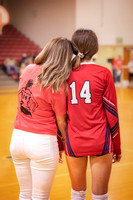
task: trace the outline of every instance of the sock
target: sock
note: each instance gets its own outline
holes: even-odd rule
[[[108,200],[108,193],[107,193],[103,195],[96,195],[92,194],[92,199],[95,200]]]
[[[81,190],[83,191],[76,191],[71,188],[71,200],[85,200],[86,194],[86,189],[85,191]]]

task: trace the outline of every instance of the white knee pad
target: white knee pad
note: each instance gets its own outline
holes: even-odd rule
[[[107,193],[103,195],[96,195],[92,194],[92,199],[95,200],[108,200],[108,193]]]
[[[86,190],[84,191],[76,191],[72,189],[71,190],[71,200],[85,200],[86,194]]]

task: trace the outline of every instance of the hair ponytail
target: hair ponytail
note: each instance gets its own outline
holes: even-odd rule
[[[85,59],[90,61],[93,56],[93,55],[97,53],[98,49],[98,40],[96,35],[92,30],[86,29],[79,29],[75,31],[72,37],[72,43],[75,56],[72,61],[73,68],[76,69],[80,66],[80,63]]]

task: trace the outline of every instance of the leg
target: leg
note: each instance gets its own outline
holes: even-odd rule
[[[9,76],[10,75],[10,71],[11,67],[12,66],[8,65],[6,67],[6,72]]]
[[[56,168],[57,168],[55,165],[55,169],[51,169],[47,170],[48,169],[44,170],[46,169],[43,170],[38,168],[34,168],[34,166],[32,169],[32,183],[33,189],[32,194],[33,200],[43,200],[41,199],[48,200],[49,198],[51,189],[54,179],[56,172]],[[36,163],[32,164],[34,165]],[[56,163],[58,162],[57,160]]]
[[[115,84],[116,82],[116,71],[117,70],[113,69],[113,78]]]
[[[31,162],[32,180],[32,199],[35,200],[48,200],[56,172],[57,167],[59,158],[59,153],[57,141],[57,137],[55,136],[49,136],[45,135],[39,136],[36,134],[32,144],[32,151],[30,152],[30,156],[32,160]],[[37,139],[34,141],[35,137]]]
[[[133,74],[133,73],[131,73],[131,80],[132,82]]]
[[[85,199],[86,191],[86,171],[87,167],[88,157],[82,157],[78,158],[67,156],[66,157],[68,167],[71,180],[72,187],[71,194],[71,200],[75,200],[76,199],[83,200]]]
[[[14,69],[16,75],[17,73],[18,75],[18,70],[16,66],[15,65],[11,67]]]
[[[107,154],[103,156],[90,156],[90,163],[92,175],[92,193],[96,195],[103,195],[107,193],[108,191],[108,184],[110,176],[112,165],[112,153],[108,154]]]
[[[82,190],[86,190],[86,173],[87,165],[88,157],[80,157],[78,158],[67,156],[66,157],[68,167],[71,180],[72,186],[73,189],[78,191]]]
[[[129,73],[129,84],[131,81],[131,73]]]
[[[120,84],[120,75],[117,76],[117,80]]]
[[[19,159],[13,158],[14,163],[15,167],[16,173],[20,187],[20,191],[19,200],[31,200],[32,198],[32,180],[31,175],[30,164],[30,160],[28,159]]]
[[[32,198],[32,183],[30,165],[30,161],[24,154],[22,150],[23,148],[22,149],[23,144],[24,134],[20,133],[22,132],[17,129],[13,131],[12,139],[11,140],[10,149],[13,160],[15,167],[17,177],[19,182],[20,188],[20,193],[19,200],[31,200]]]

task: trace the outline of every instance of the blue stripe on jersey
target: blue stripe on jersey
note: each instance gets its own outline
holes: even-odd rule
[[[117,112],[117,109],[110,104],[104,99],[103,100],[104,102],[110,106],[113,110]]]
[[[110,135],[108,123],[107,124],[106,129],[106,133],[104,147],[103,148],[102,155],[104,155],[108,153],[109,153],[110,137]]]
[[[106,104],[108,103],[103,100],[104,102],[104,106],[106,110],[107,110],[113,115],[118,118],[118,113],[114,110],[110,108],[110,104]]]
[[[118,118],[118,114],[114,113],[106,106],[105,105],[106,110],[107,110],[113,115]]]
[[[118,130],[119,128],[119,122],[117,121],[113,128],[110,129],[113,136]]]
[[[111,110],[118,115],[117,112],[116,108],[115,108],[111,105],[105,100],[103,98],[104,105],[108,107],[109,109],[110,107],[110,111]]]
[[[70,157],[71,156],[76,157],[71,147],[68,134],[68,130],[67,128],[66,135],[66,141],[67,149]]]

